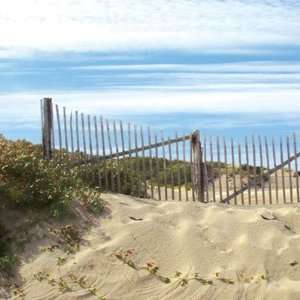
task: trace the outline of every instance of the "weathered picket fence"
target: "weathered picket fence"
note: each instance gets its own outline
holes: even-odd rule
[[[43,145],[45,159],[52,159],[54,151],[69,153],[76,163],[82,165],[89,165],[94,171],[92,180],[103,190],[162,200],[196,201],[207,202],[231,203],[237,205],[300,203],[298,161],[300,154],[297,149],[298,145],[297,138],[295,134],[290,137],[270,140],[259,136],[246,138],[243,142],[210,137],[206,138],[197,131],[180,136],[176,133],[171,137],[165,137],[163,131],[157,131],[121,121],[109,120],[102,117],[86,115],[77,111],[70,111],[53,104],[51,98],[45,98],[41,102]]]

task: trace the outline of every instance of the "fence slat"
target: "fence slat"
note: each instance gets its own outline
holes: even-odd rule
[[[253,169],[254,167],[253,175],[255,179],[254,182],[255,198],[255,203],[257,206],[258,202],[258,195],[257,186],[257,182],[256,177],[257,179],[257,174],[256,157],[256,145],[254,136],[252,136],[252,140],[253,156]]]
[[[204,163],[205,169],[204,169],[206,173],[205,176],[205,182],[206,198],[206,202],[209,202],[209,184],[208,175],[207,158],[208,157],[207,150],[207,141],[206,137],[204,137],[203,142],[204,158]]]
[[[193,167],[194,169],[193,163],[194,165],[193,156],[193,134],[191,134],[190,145],[190,156],[191,170],[191,174],[193,174]],[[192,186],[191,184],[192,188],[191,187],[192,195],[192,201],[196,201],[195,194],[195,188],[193,180],[193,177],[192,179]],[[177,136],[177,133],[176,134]]]
[[[260,163],[260,181],[262,192],[262,198],[264,206],[265,204],[265,190],[264,177],[264,173],[263,168],[264,170],[263,161],[263,154],[262,145],[261,136],[258,136],[259,146]]]
[[[297,202],[300,202],[300,198],[299,185],[299,180],[298,163],[298,159],[295,159],[294,163],[296,180],[297,197]],[[294,132],[293,136],[294,152],[295,157],[297,154],[297,138],[295,133]]]
[[[174,189],[174,177],[172,165],[170,165],[170,171],[168,172],[170,172],[171,188],[171,194],[172,200],[175,200]],[[172,152],[171,145],[172,144],[168,143],[168,151],[170,164],[172,163]],[[168,137],[168,141],[170,141],[170,137]]]
[[[113,173],[114,167],[114,163],[112,155],[113,152],[112,147],[111,137],[110,132],[110,127],[109,122],[110,121],[106,120],[106,127],[108,143],[109,147],[110,161],[110,165],[111,183],[111,189],[114,193],[115,189],[114,182],[114,171]]]
[[[81,124],[82,134],[83,148],[83,152],[86,158],[87,154],[86,144],[85,129],[85,124],[84,115],[85,114],[81,113]]]
[[[43,101],[45,100],[41,99],[40,100],[40,106],[41,122],[41,137],[43,141],[44,135],[44,108]]]
[[[99,136],[98,129],[97,120],[96,116],[93,117],[94,123],[94,131],[95,139],[96,155],[98,159],[99,157]]]
[[[128,167],[125,155],[123,158],[123,159],[124,177],[124,186],[125,192],[128,188]],[[120,130],[121,136],[121,140],[122,152],[125,152],[125,146],[124,133],[123,122],[121,121],[119,121]]]
[[[106,145],[105,141],[104,126],[104,121],[102,116],[100,116],[100,125],[101,137],[102,153],[102,157],[105,157],[106,155]],[[103,164],[104,174],[105,182],[104,180],[105,186],[106,191],[109,187],[107,168],[106,160],[104,158]]]
[[[237,205],[237,201],[236,190],[237,192],[236,183],[236,176],[235,165],[235,161],[234,144],[233,139],[231,139],[231,153],[232,169],[232,173],[233,185],[234,195],[235,193],[234,200],[234,204]]]
[[[51,112],[51,116],[52,130],[52,151],[53,149],[52,153],[55,149],[56,144],[55,140],[55,136],[54,121],[54,105],[52,101],[52,100],[51,98],[50,108]]]
[[[272,182],[270,172],[270,164],[269,147],[267,137],[265,137],[265,147],[267,163],[268,175],[267,173],[268,178],[268,182],[269,198],[269,204],[271,204],[273,203],[272,198]]]
[[[156,146],[155,149],[156,165],[156,172],[157,184],[159,200],[161,200],[161,195],[160,180],[160,176],[159,178],[160,173],[160,169],[158,155],[158,146]],[[158,143],[157,138],[157,134],[155,134],[155,144],[157,145]]]
[[[252,202],[251,199],[251,188],[250,181],[251,177],[250,175],[249,158],[249,150],[248,139],[249,138],[245,137],[245,144],[246,160],[246,166],[247,176],[248,190],[247,188],[248,192],[248,203],[250,206]]]
[[[182,197],[181,184],[181,169],[180,164],[177,171],[177,179],[178,189],[179,201],[182,201]],[[178,162],[178,163],[180,162],[179,153],[178,135],[178,134],[176,131],[175,135],[176,143],[176,159]],[[192,160],[192,157],[191,158]]]
[[[105,140],[104,125],[104,121],[102,116],[100,116],[100,127],[101,137],[102,153],[102,157],[105,157],[106,155],[106,145]]]
[[[92,140],[91,125],[90,115],[87,116],[88,124],[88,131],[89,145],[89,149],[90,155],[92,158],[93,154],[93,149]]]
[[[140,196],[141,186],[140,188],[141,182],[140,173],[140,164],[138,150],[138,138],[137,131],[137,127],[134,123],[134,134],[135,150],[136,168],[136,173],[138,176],[137,186],[138,196]]]
[[[211,168],[210,166],[211,172],[211,178],[213,194],[213,202],[216,202],[216,198],[215,183],[215,172],[214,161],[213,148],[212,137],[210,137],[209,146],[210,144],[210,156]]]
[[[166,169],[167,167],[166,158],[165,143],[163,130],[161,130],[161,139],[163,146],[162,144],[163,161],[163,174],[164,184],[165,196],[165,200],[168,200],[168,196],[167,181],[167,176]]]
[[[121,192],[121,188],[120,171],[120,159],[118,154],[117,157],[117,172],[116,170],[117,176],[117,192],[119,193]],[[118,143],[117,134],[116,121],[113,121],[113,125],[114,141],[116,152],[117,154],[119,151],[119,147]]]
[[[279,202],[279,189],[278,184],[279,186],[278,178],[278,174],[279,173],[275,172],[275,185],[276,201],[277,205]],[[275,146],[275,141],[273,137],[272,139],[272,145],[273,161],[274,167],[276,167],[277,163],[276,151]]]
[[[134,159],[132,158],[132,154],[131,150],[132,150],[131,131],[131,125],[132,124],[128,123],[128,140],[129,158],[129,168],[131,168],[131,174],[130,178],[131,194],[133,194],[134,188],[134,177],[133,175],[135,171],[134,168],[135,164],[134,163]]]
[[[143,196],[146,197],[147,195],[147,188],[146,173],[145,158],[144,141],[144,133],[142,125],[140,128],[140,136],[142,151],[142,163],[143,183],[144,187]]]
[[[225,169],[225,173],[226,189],[226,193],[228,199],[229,196],[229,181],[228,170],[228,166],[227,149],[227,144],[224,136],[223,140],[224,148],[224,155]]]
[[[68,137],[67,130],[68,132],[67,127],[67,122],[66,111],[66,107],[63,107],[63,113],[64,129],[65,144],[65,148],[68,153],[69,148],[68,150]]]
[[[91,120],[90,115],[87,116],[88,126],[88,131],[89,145],[89,149],[90,157],[94,156],[93,155],[93,149],[92,140],[91,125]],[[95,173],[94,172],[94,176],[97,178]]]
[[[74,144],[73,129],[73,114],[71,110],[70,117],[70,136],[71,148],[71,152],[74,153]]]
[[[121,137],[121,142],[122,152],[125,152],[125,147],[124,134],[123,123],[124,122],[120,121],[119,122]]]
[[[61,131],[60,118],[59,107],[56,103],[56,109],[57,123],[59,138],[59,149],[62,150],[62,135]]]
[[[152,150],[153,149],[149,148],[149,164],[150,178],[150,182],[151,196],[152,200],[154,198],[154,194],[153,179],[153,169],[152,154]],[[152,142],[151,131],[150,127],[148,127],[148,144],[150,145]]]
[[[290,202],[293,203],[293,192],[292,175],[291,163],[289,160],[288,166],[289,178],[290,194]],[[287,151],[287,155],[289,159],[290,157],[290,141],[288,136],[287,135],[286,141]]]
[[[218,170],[219,186],[219,197],[221,202],[223,201],[222,184],[222,171],[221,164],[220,147],[220,141],[218,136],[217,138],[217,142],[216,140],[217,146],[217,160]]]
[[[185,193],[186,201],[189,201],[188,190],[187,179],[187,175],[186,158],[186,141],[183,137],[182,142],[183,159],[184,166],[183,170],[184,174],[184,179]],[[174,184],[174,176],[173,178],[173,186]],[[172,173],[173,175],[173,172]],[[174,190],[174,187],[173,188]]]
[[[242,145],[238,144],[238,157],[239,169],[240,173],[239,171],[240,181],[240,187],[242,190],[243,186],[243,180],[242,165],[241,150],[241,146]],[[241,194],[241,202],[243,206],[244,204],[244,190]]]
[[[96,155],[99,163],[100,160],[99,153],[99,134],[97,120],[96,116],[93,117],[94,125],[95,143],[96,151]],[[102,187],[102,176],[100,166],[99,164],[97,175],[98,177],[98,184],[101,189]]]
[[[76,142],[78,154],[80,151],[80,146],[79,131],[79,124],[78,111],[75,111],[75,122],[76,138]]]
[[[282,188],[283,200],[285,204],[286,202],[286,197],[285,182],[285,178],[284,169],[282,166],[281,170],[282,182]],[[284,161],[283,144],[282,137],[280,137],[280,155],[281,163],[282,165]]]

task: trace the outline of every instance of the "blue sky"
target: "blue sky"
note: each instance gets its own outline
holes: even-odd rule
[[[37,128],[39,118],[39,98],[50,95],[57,103],[88,112],[109,115],[121,115],[175,112],[217,114],[236,114],[256,112],[279,114],[283,112],[287,122],[294,121],[294,115],[300,112],[300,1],[264,1],[246,0],[242,1],[160,0],[151,1],[143,0],[29,0],[20,2],[16,0],[0,0],[0,126],[5,130],[13,125],[14,131]]]

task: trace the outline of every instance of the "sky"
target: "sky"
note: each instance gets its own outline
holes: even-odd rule
[[[39,98],[52,97],[55,102],[73,109],[107,115],[135,115],[174,113],[178,119],[178,113],[221,114],[237,114],[262,113],[266,116],[270,114],[283,114],[287,122],[295,122],[295,115],[300,114],[300,2],[289,0],[235,0],[172,0],[135,0],[0,0],[0,126],[5,133],[14,128],[14,136],[23,133],[24,128],[33,129],[38,127],[39,115]]]

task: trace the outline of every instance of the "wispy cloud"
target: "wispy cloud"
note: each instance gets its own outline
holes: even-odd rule
[[[298,90],[291,90],[285,91],[270,90],[268,91],[247,91],[239,93],[230,91],[221,93],[215,92],[204,92],[200,94],[197,92],[186,92],[179,93],[175,91],[127,91],[77,92],[43,91],[38,93],[26,93],[4,94],[0,95],[0,115],[4,116],[9,119],[17,118],[21,115],[23,119],[39,118],[39,99],[49,96],[53,97],[54,101],[61,105],[65,105],[70,109],[77,109],[87,113],[110,114],[147,113],[170,112],[183,112],[224,113],[260,112],[269,113],[291,113],[300,112],[300,99]],[[14,111],[10,108],[15,107]]]
[[[300,5],[297,1],[262,0],[236,1],[232,0],[222,1],[212,0],[208,1],[158,0],[151,2],[144,0],[118,0],[114,1],[108,0],[29,0],[25,1],[11,0],[2,0],[0,15],[0,47],[6,47],[0,52],[1,56],[8,55],[25,54],[31,51],[83,51],[87,50],[100,51],[120,51],[154,49],[177,49],[193,51],[224,49],[246,49],[254,45],[279,45],[300,44],[299,23]]]
[[[117,65],[113,64],[109,65],[87,65],[83,66],[71,67],[72,69],[83,70],[95,70],[104,71],[109,70],[148,71],[170,71],[177,72],[181,71],[188,72],[214,72],[218,73],[227,72],[236,72],[240,73],[245,72],[253,72],[257,73],[262,72],[300,72],[300,62],[296,62],[290,63],[277,61],[275,62],[269,61],[247,62],[248,61],[240,63],[229,63],[207,64],[206,63],[200,64],[121,64]]]

